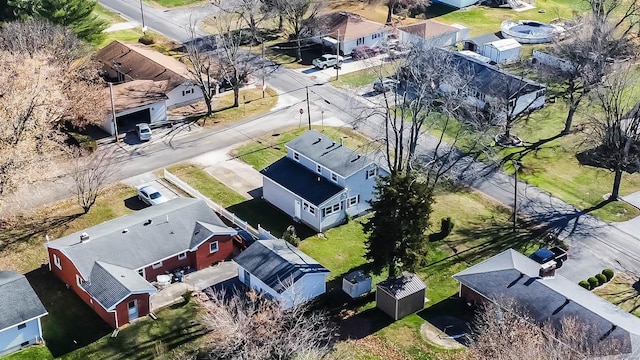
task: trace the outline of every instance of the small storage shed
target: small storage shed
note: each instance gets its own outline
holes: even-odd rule
[[[346,275],[343,279],[343,284],[342,289],[352,298],[356,298],[362,295],[371,291],[372,285],[372,278],[364,273],[362,270],[356,270]]]
[[[482,55],[488,57],[493,61],[497,63],[501,63],[517,61],[520,57],[521,44],[516,40],[511,38],[507,38],[487,43],[483,45]]]
[[[386,280],[377,284],[376,293],[376,306],[395,320],[398,320],[423,308],[425,301],[425,293],[426,285],[414,274],[404,272],[403,275],[393,279]]]

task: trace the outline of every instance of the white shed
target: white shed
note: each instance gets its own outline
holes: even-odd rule
[[[484,44],[482,51],[482,55],[488,57],[493,61],[497,63],[501,63],[517,61],[520,57],[521,44],[514,39],[508,38],[491,42]]]
[[[364,273],[362,270],[356,270],[346,275],[343,279],[343,284],[342,289],[352,298],[356,298],[371,291],[372,287],[372,278]]]

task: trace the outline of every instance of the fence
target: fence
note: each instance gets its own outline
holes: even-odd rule
[[[239,218],[234,214],[227,210],[223,207],[202,194],[170,172],[165,167],[164,172],[164,178],[182,190],[195,198],[201,199],[205,201],[207,205],[217,213],[238,227],[250,233],[257,238],[275,238],[267,231],[258,225],[258,230],[257,230],[245,221]],[[265,233],[269,235],[266,237]]]

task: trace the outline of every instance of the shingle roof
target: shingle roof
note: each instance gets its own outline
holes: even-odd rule
[[[109,311],[114,309],[116,305],[129,295],[135,293],[155,293],[156,289],[137,273],[136,271],[99,261],[97,261],[92,269],[89,282],[82,283],[82,286],[89,294]]]
[[[523,306],[539,324],[549,320],[555,326],[560,326],[562,318],[570,316],[588,324],[594,339],[616,339],[622,353],[631,354],[629,359],[637,359],[640,355],[640,319],[626,312],[564,277],[557,275],[553,278],[538,278],[539,264],[512,249],[504,252],[456,274],[453,277],[465,286],[494,301],[504,298],[514,299],[517,303]]]
[[[113,86],[114,105],[116,112],[131,109],[142,106],[153,104],[168,98],[165,94],[167,89],[167,81],[137,80],[127,82]],[[110,88],[104,88],[106,102],[105,107],[111,110],[110,93]]]
[[[142,80],[167,81],[167,89],[171,90],[184,83],[191,81],[187,66],[183,63],[169,56],[164,55],[142,44],[124,43],[116,40],[100,50],[95,55],[97,60],[107,67],[124,74],[128,80]]]
[[[11,271],[0,271],[0,331],[10,327],[18,325],[28,320],[49,314],[35,292],[24,275]]]
[[[394,279],[389,279],[381,282],[377,284],[377,288],[381,288],[382,289],[389,294],[393,296],[398,300],[411,295],[426,288],[425,284],[414,274],[407,273],[403,273],[403,275],[398,277]]]
[[[346,190],[316,173],[313,172],[287,157],[284,157],[264,169],[260,172],[268,178],[274,181],[302,198],[315,205],[318,206],[340,193]]]
[[[206,240],[202,233],[195,231],[198,225],[213,233],[236,235],[236,231],[226,226],[214,212],[201,200],[185,198],[177,198],[156,206],[152,206],[50,242],[47,246],[61,251],[73,262],[85,279],[89,280],[95,262],[99,261],[133,270],[149,265],[166,258],[191,249]],[[81,244],[80,236],[85,231],[90,237],[90,241]]]
[[[356,14],[348,12],[341,11],[320,15],[317,20],[322,23],[326,28],[325,32],[329,34],[335,39],[338,35],[339,30],[341,41],[350,40],[381,32],[389,31],[391,28],[384,25],[370,20]]]
[[[426,39],[430,39],[446,33],[454,33],[460,30],[460,29],[447,24],[442,23],[434,20],[424,20],[414,24],[399,26],[397,29]]]
[[[340,144],[329,137],[315,130],[310,130],[285,144],[286,147],[301,154],[328,169],[345,178],[350,176],[362,169],[370,165],[375,163],[374,159],[372,155],[363,155],[352,149]]]
[[[292,245],[283,240],[258,240],[233,259],[237,264],[278,293],[285,291],[290,279],[294,283],[306,274],[313,273],[329,273],[329,270],[324,267],[316,261]]]

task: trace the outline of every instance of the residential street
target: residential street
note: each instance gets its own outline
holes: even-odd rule
[[[305,86],[309,86],[311,105],[311,120],[319,125],[323,119],[338,119],[357,127],[358,131],[374,139],[380,139],[382,132],[383,119],[380,115],[363,116],[371,112],[372,102],[362,97],[353,95],[328,85],[318,84],[308,75],[281,67],[270,75],[267,83],[281,94],[280,103],[283,107],[264,116],[215,129],[199,129],[184,127],[177,127],[166,133],[161,141],[140,145],[108,145],[106,149],[113,149],[117,153],[118,173],[116,180],[124,179],[194,157],[201,154],[234,145],[283,128],[306,124]],[[538,189],[521,182],[519,186],[519,213],[533,218],[552,227],[571,245],[570,259],[562,269],[561,274],[574,281],[581,280],[608,267],[623,269],[637,275],[640,270],[640,240],[619,229],[583,213]],[[507,206],[513,206],[513,178],[470,158],[465,158],[456,166],[455,175],[464,183]],[[200,19],[216,11],[214,6],[207,4],[194,9],[161,10],[145,7],[145,25],[176,40],[185,40],[191,11]],[[21,206],[33,206],[70,196],[73,192],[68,178],[61,178],[58,182],[43,184],[39,192],[42,197],[20,202]],[[135,20],[140,18],[139,0],[99,0],[103,5],[110,7]],[[437,139],[423,135],[421,152],[427,153],[434,148]],[[304,108],[305,113],[302,117],[298,113],[298,108]]]

